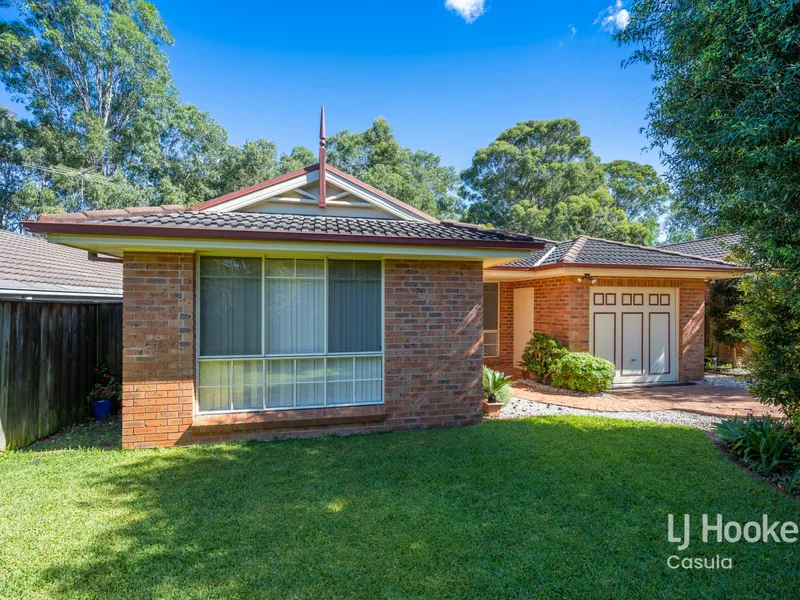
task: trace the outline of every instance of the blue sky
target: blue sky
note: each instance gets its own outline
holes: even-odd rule
[[[345,129],[363,131],[378,115],[387,118],[402,145],[433,151],[459,170],[469,165],[474,151],[490,143],[499,133],[521,120],[575,117],[603,160],[625,158],[653,164],[661,171],[656,153],[640,151],[648,143],[640,132],[652,88],[647,67],[621,68],[620,63],[630,52],[614,43],[609,30],[625,24],[625,5],[608,0],[549,3],[514,0],[348,0],[262,1],[154,0],[176,41],[168,51],[173,75],[183,99],[207,111],[228,130],[232,143],[262,137],[275,141],[282,152],[300,144],[315,149],[319,106],[325,103],[329,132]],[[7,95],[1,94],[0,101],[9,105]]]

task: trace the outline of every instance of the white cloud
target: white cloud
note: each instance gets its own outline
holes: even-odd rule
[[[602,11],[594,23],[600,22],[603,29],[611,33],[618,31],[624,30],[627,26],[630,20],[630,13],[624,8],[624,4],[622,0],[616,0],[615,4]]]
[[[577,29],[574,25],[570,24],[568,28],[569,32],[569,38],[571,39],[575,37],[577,33]]]
[[[456,12],[468,23],[471,23],[485,13],[485,0],[446,0],[445,4],[447,8]]]

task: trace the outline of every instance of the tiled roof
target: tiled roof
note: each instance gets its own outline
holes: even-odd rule
[[[89,261],[87,252],[48,242],[41,239],[22,234],[0,231],[0,289],[17,289],[61,292],[76,291],[102,290],[107,293],[121,294],[122,286],[122,265],[113,263]]]
[[[640,246],[613,241],[583,236],[564,242],[547,242],[544,249],[533,252],[531,257],[496,268],[517,267],[533,268],[557,265],[584,264],[656,267],[682,269],[710,268],[717,269],[724,266],[731,269],[730,265],[721,260],[708,259],[659,248]]]
[[[535,244],[543,242],[530,236],[518,234],[450,221],[443,221],[438,223],[384,219],[253,213],[191,211],[158,212],[154,214],[138,215],[127,215],[111,214],[106,218],[97,218],[99,210],[91,218],[66,224],[82,226],[98,225],[125,228],[126,235],[137,233],[131,228],[146,228],[158,235],[158,229],[164,228],[164,235],[179,229],[201,230],[220,230],[230,232],[257,232],[285,234],[309,234],[387,238],[401,238],[425,241],[467,242],[471,245],[486,242],[490,244],[517,243]]]
[[[680,243],[663,245],[660,248],[702,257],[716,259],[725,259],[728,255],[732,247],[742,242],[743,238],[741,234],[727,234]]]

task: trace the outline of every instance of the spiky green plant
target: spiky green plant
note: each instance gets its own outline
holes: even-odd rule
[[[489,402],[506,404],[512,398],[512,392],[511,388],[514,382],[512,378],[507,376],[503,373],[496,371],[484,366],[483,369],[483,398]]]

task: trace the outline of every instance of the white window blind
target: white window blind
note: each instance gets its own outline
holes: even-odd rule
[[[484,351],[484,356],[489,357],[495,357],[499,356],[499,284],[495,283],[484,283],[483,290],[483,297],[484,329],[483,333]]]
[[[198,362],[198,410],[202,412],[273,410],[382,403],[383,399],[383,366],[382,267],[380,261],[236,258],[201,257],[200,262],[200,344]]]

